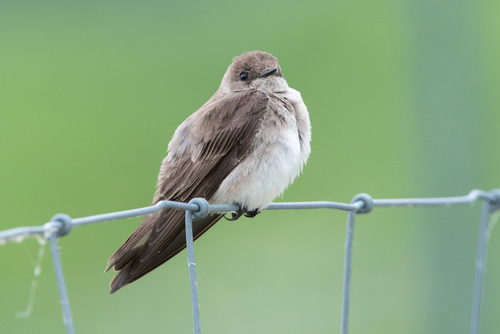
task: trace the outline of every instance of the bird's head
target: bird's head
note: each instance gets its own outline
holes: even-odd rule
[[[258,89],[270,92],[284,92],[288,87],[286,81],[283,77],[277,58],[268,53],[260,51],[245,52],[241,55],[234,58],[232,63],[226,72],[222,81],[220,89],[225,93],[237,92],[252,89]]]

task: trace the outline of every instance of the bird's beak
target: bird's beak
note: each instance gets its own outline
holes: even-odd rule
[[[272,68],[270,69],[269,69],[265,72],[259,76],[259,78],[266,77],[273,73],[277,71],[277,68]]]

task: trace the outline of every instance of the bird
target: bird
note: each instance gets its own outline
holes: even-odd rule
[[[197,197],[205,198],[210,204],[236,204],[240,210],[231,213],[229,220],[236,220],[242,216],[253,218],[264,209],[291,184],[301,172],[311,152],[311,125],[308,111],[299,91],[289,87],[281,71],[277,58],[269,53],[258,51],[250,51],[235,57],[225,73],[219,88],[212,97],[177,128],[168,146],[167,155],[162,161],[152,205],[164,200],[186,202]],[[105,272],[112,268],[117,272],[110,282],[111,294],[142,277],[170,259],[186,247],[184,211],[167,208],[163,208],[158,212],[146,215],[139,226],[109,259]],[[193,224],[193,235],[195,240],[224,216],[223,212],[215,212]]]

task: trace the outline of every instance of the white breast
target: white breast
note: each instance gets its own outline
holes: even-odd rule
[[[221,184],[219,188],[210,201],[211,204],[229,204],[236,203],[251,211],[255,209],[261,210],[268,206],[271,202],[287,188],[299,174],[310,153],[310,124],[307,109],[298,91],[289,88],[285,93],[280,95],[289,101],[295,109],[295,116],[287,111],[284,124],[278,124],[271,119],[263,121],[263,126],[257,137],[253,152],[236,167]]]

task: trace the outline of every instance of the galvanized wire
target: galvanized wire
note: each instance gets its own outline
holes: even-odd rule
[[[52,260],[57,283],[58,288],[60,296],[60,301],[62,309],[63,315],[63,323],[65,324],[67,333],[70,334],[75,334],[73,323],[70,306],[69,305],[69,300],[63,274],[61,261],[59,252],[57,234],[58,230],[56,226],[56,228],[49,228],[46,232],[46,236],[50,243],[50,248],[52,256]]]
[[[482,293],[483,279],[485,268],[485,264],[487,240],[488,221],[490,208],[490,203],[484,201],[481,215],[481,219],[479,232],[477,253],[476,266],[473,301],[473,307],[471,325],[471,334],[478,334],[480,326],[480,314]]]
[[[190,282],[192,301],[193,320],[194,326],[194,334],[201,334],[200,322],[199,307],[198,294],[196,274],[194,253],[193,242],[193,231],[192,227],[193,215],[193,211],[186,210],[185,217],[186,240],[186,244],[188,256],[188,263]]]
[[[341,334],[348,334],[348,322],[349,312],[350,292],[351,272],[352,256],[352,248],[354,228],[355,216],[355,212],[350,210],[347,214],[347,223],[346,231],[345,250],[344,269],[343,286],[342,308],[341,319]]]
[[[482,285],[484,278],[484,262],[486,258],[488,221],[490,213],[496,210],[500,210],[500,189],[496,189],[489,192],[478,190],[472,190],[467,196],[432,198],[387,199],[372,199],[368,194],[360,194],[355,196],[350,204],[324,201],[314,202],[272,203],[265,210],[320,209],[336,209],[348,212],[346,233],[343,293],[342,300],[341,334],[348,334],[348,323],[354,224],[355,220],[355,214],[364,214],[377,207],[404,207],[445,206],[471,204],[478,200],[483,200],[484,204],[482,212],[478,245],[471,326],[471,334],[478,334],[479,330],[482,289]],[[113,220],[135,217],[153,213],[165,208],[171,208],[186,211],[185,219],[189,274],[190,278],[193,313],[194,333],[201,334],[198,297],[193,242],[192,221],[203,218],[210,212],[230,212],[239,210],[238,205],[210,205],[206,200],[197,198],[185,203],[162,201],[153,206],[72,219],[68,215],[59,214],[53,217],[50,222],[42,226],[19,227],[0,232],[0,245],[10,240],[20,241],[24,238],[35,235],[44,235],[50,242],[55,274],[59,291],[64,323],[68,334],[74,334],[74,328],[57,243],[57,238],[62,237],[71,231],[72,227],[91,224]]]

